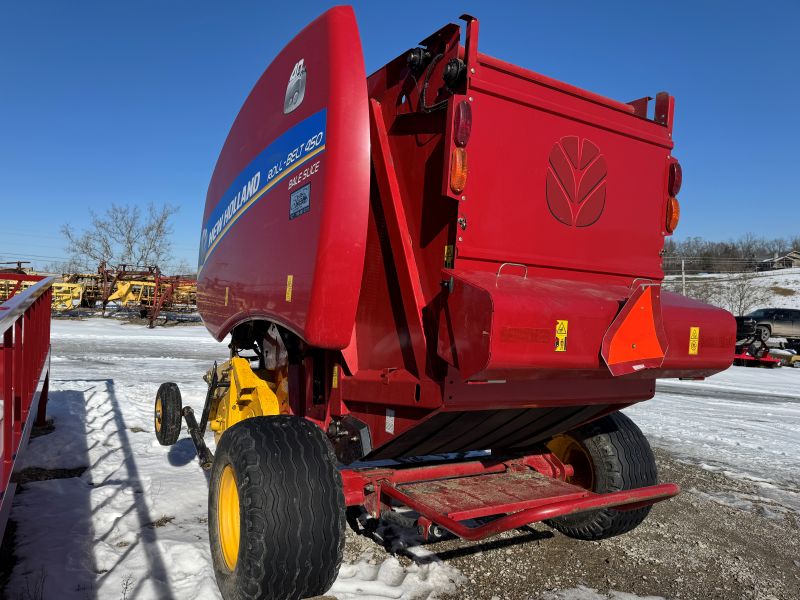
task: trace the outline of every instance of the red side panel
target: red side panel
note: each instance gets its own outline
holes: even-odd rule
[[[663,318],[669,342],[669,348],[661,367],[656,372],[656,377],[706,377],[730,367],[735,350],[736,333],[736,323],[734,317],[727,311],[672,292],[661,292],[661,299]]]
[[[515,262],[530,265],[660,280],[663,276],[659,252],[663,249],[667,175],[672,143],[670,127],[631,115],[631,107],[587,93],[478,52],[470,71],[467,95],[472,111],[472,129],[467,148],[469,171],[464,191],[460,194],[459,216],[469,224],[456,240],[456,269],[491,262]]]
[[[602,285],[559,279],[548,279],[512,273],[510,267],[499,274],[484,272],[453,272],[453,289],[444,304],[439,333],[439,355],[456,367],[465,379],[475,380],[555,377],[565,369],[591,371],[600,368],[599,353],[601,340],[629,291],[624,286]]]
[[[465,380],[475,381],[555,378],[570,370],[575,377],[603,377],[610,371],[611,375],[643,378],[708,376],[729,367],[733,358],[735,323],[729,312],[672,293],[661,292],[657,286],[641,286],[632,293],[629,287],[558,279],[546,279],[520,274],[445,271],[446,277],[453,276],[452,290],[442,304],[439,323],[438,354],[457,369]]]
[[[334,7],[310,24],[281,51],[253,88],[231,129],[217,163],[207,194],[201,239],[198,285],[198,306],[206,327],[220,340],[237,324],[252,319],[270,319],[290,328],[312,345],[339,350],[349,342],[353,327],[363,268],[368,214],[370,166],[366,79],[360,42],[354,15],[350,7]]]

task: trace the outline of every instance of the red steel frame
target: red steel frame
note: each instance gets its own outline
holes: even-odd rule
[[[196,280],[185,278],[178,276],[164,276],[157,272],[155,279],[155,286],[152,306],[148,309],[148,319],[150,328],[155,327],[155,322],[164,306],[169,304],[173,299],[173,295],[178,287],[185,285],[196,285]]]
[[[11,479],[16,458],[27,442],[34,420],[40,424],[44,423],[49,382],[50,347],[51,288],[54,278],[38,278],[38,283],[10,298],[0,306],[0,333],[2,340],[0,347],[0,399],[2,403],[2,419],[0,449],[2,453],[0,464],[0,538],[5,528],[16,485]],[[31,276],[19,276],[5,274],[3,278],[31,280]]]
[[[572,466],[561,463],[555,455],[546,453],[525,456],[508,460],[486,458],[405,468],[344,469],[342,473],[346,506],[364,506],[373,518],[379,518],[383,511],[390,510],[392,500],[400,503],[420,514],[418,522],[426,538],[431,524],[436,524],[464,539],[474,541],[536,522],[594,509],[613,508],[620,510],[632,510],[671,498],[681,492],[678,484],[668,483],[602,494],[562,483],[573,474]],[[504,473],[527,472],[532,470],[551,479],[550,486],[553,490],[513,502],[490,504],[477,509],[465,510],[457,496],[450,498],[441,493],[436,500],[445,510],[434,508],[404,492],[402,485],[423,482],[457,480],[473,477],[477,486],[488,480],[479,476],[492,475],[502,477]],[[485,524],[473,527],[463,521],[470,519],[505,514]],[[555,493],[557,488],[561,488],[561,493]]]
[[[762,366],[770,368],[775,368],[780,366],[781,361],[778,359],[773,357],[768,354],[759,358],[751,355],[746,351],[734,355],[733,362],[739,366]]]

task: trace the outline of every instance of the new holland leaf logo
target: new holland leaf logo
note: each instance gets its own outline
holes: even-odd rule
[[[546,196],[549,209],[556,219],[568,226],[585,227],[592,225],[600,218],[605,205],[607,168],[605,158],[594,143],[587,139],[582,140],[577,136],[566,136],[554,145],[550,153],[546,184]]]

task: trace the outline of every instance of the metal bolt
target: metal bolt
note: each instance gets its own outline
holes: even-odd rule
[[[471,96],[468,98],[470,102],[474,102],[472,101],[474,100],[472,96]]]
[[[462,201],[465,201],[467,199],[466,195],[462,195],[461,198]]]
[[[458,239],[459,242],[462,242],[463,241],[463,237],[459,236]]]
[[[466,230],[467,226],[467,219],[464,217],[459,217],[457,221],[462,230]]]
[[[470,71],[473,75],[475,73],[475,69],[473,68],[471,68]]]

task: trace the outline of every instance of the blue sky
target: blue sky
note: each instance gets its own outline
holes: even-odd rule
[[[5,2],[0,8],[0,260],[31,257],[40,265],[64,255],[64,245],[58,229],[67,222],[79,227],[87,221],[89,208],[101,211],[108,203],[173,203],[181,207],[175,221],[175,257],[195,264],[204,197],[214,163],[230,126],[252,85],[277,52],[307,23],[332,4],[324,2]],[[800,2],[630,2],[405,2],[357,2],[355,7],[369,73],[466,11],[481,18],[481,51],[624,102],[665,89],[676,96],[675,154],[683,165],[682,219],[676,238],[696,235],[723,240],[749,231],[769,237],[800,235],[800,205],[797,188],[800,157],[800,76],[797,26],[800,21]]]

